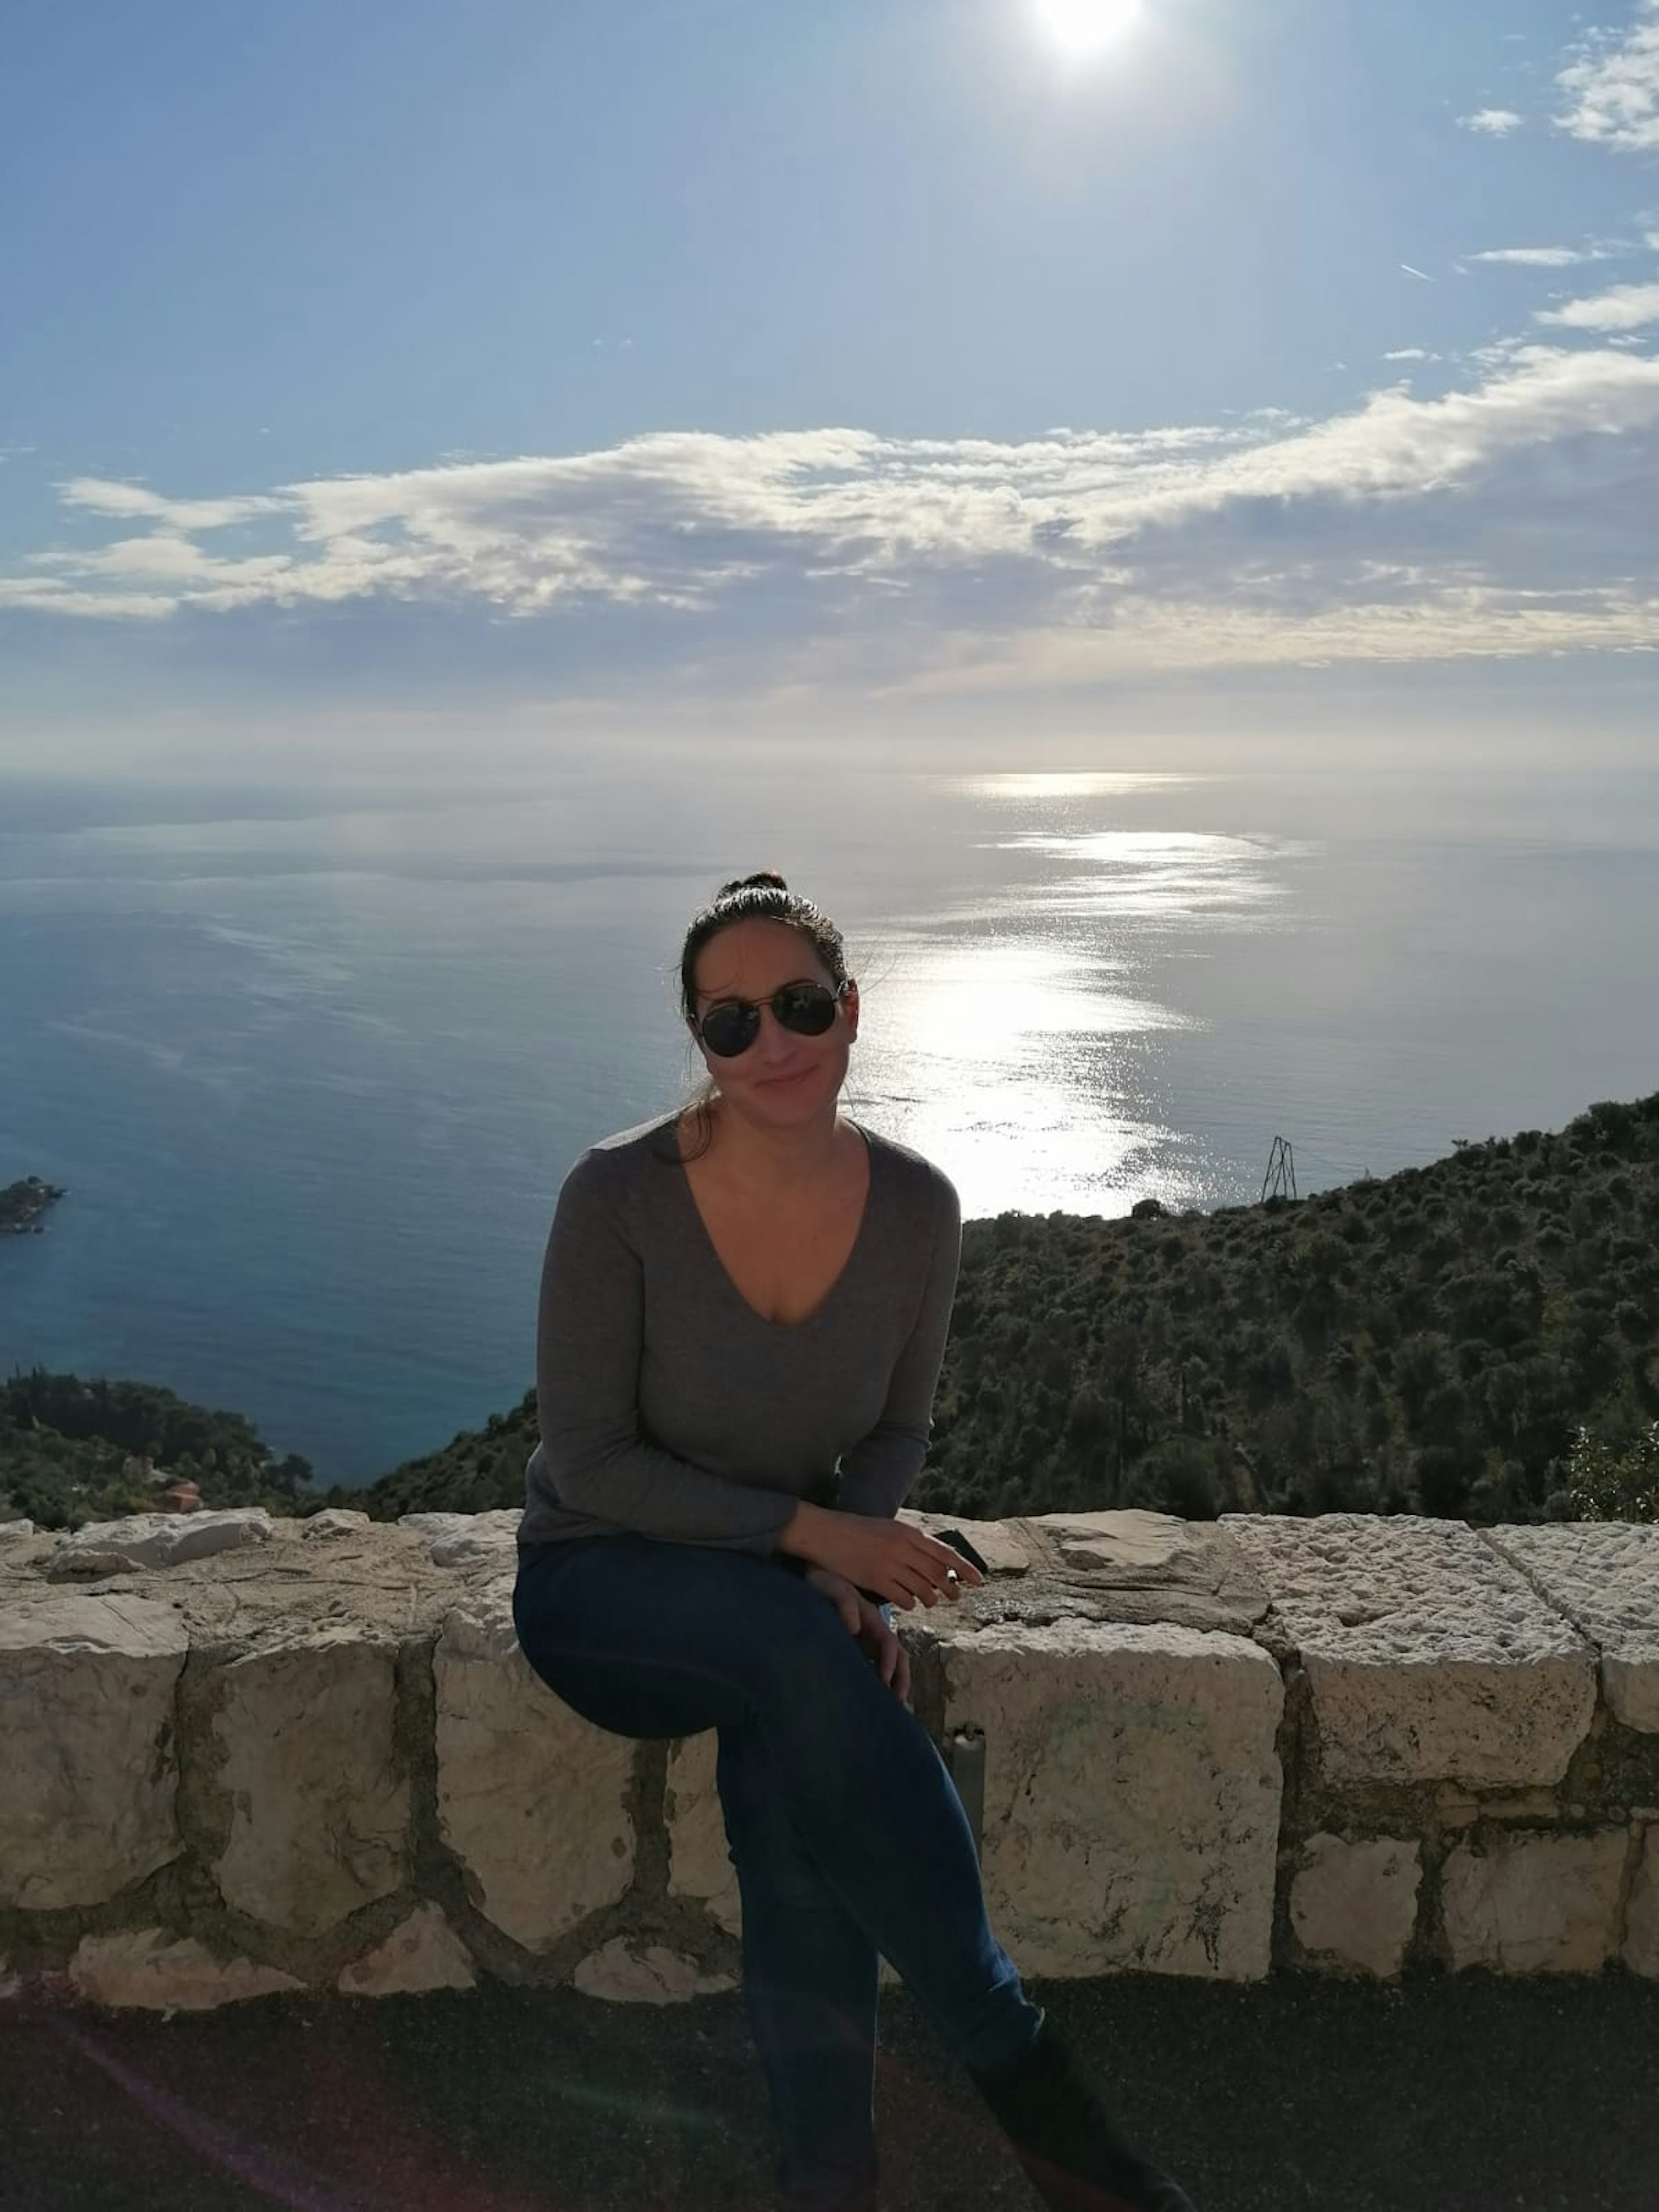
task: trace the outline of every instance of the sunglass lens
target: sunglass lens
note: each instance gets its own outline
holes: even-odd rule
[[[759,1030],[758,1012],[751,1006],[724,1006],[711,1010],[702,1023],[702,1035],[710,1051],[719,1057],[733,1057],[746,1050]]]
[[[780,1021],[793,1032],[810,1036],[822,1035],[830,1026],[834,1016],[835,1000],[832,994],[821,984],[811,983],[787,988],[773,1002]]]

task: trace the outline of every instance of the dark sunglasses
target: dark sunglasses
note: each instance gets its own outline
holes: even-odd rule
[[[812,1037],[825,1033],[833,1023],[836,1004],[852,987],[850,979],[833,989],[814,981],[785,984],[767,1000],[779,1024],[794,1033]],[[760,1025],[759,1003],[732,999],[712,1006],[696,1026],[702,1042],[712,1054],[721,1058],[735,1057],[748,1049],[758,1035]]]

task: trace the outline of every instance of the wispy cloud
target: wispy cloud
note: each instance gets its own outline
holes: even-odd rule
[[[1587,33],[1570,65],[1559,73],[1556,82],[1569,96],[1568,107],[1554,118],[1556,127],[1575,138],[1626,152],[1659,152],[1659,0],[1638,0],[1638,18],[1622,30],[1595,27]]]
[[[216,500],[168,500],[141,485],[83,477],[71,479],[59,487],[64,505],[103,515],[156,521],[180,532],[222,528],[263,514],[280,513],[285,503],[279,495],[260,495]]]
[[[1386,351],[1382,357],[1388,362],[1425,362],[1440,360],[1440,356],[1420,347],[1408,347]]]
[[[102,617],[114,619],[160,619],[175,613],[179,602],[174,597],[132,592],[94,592],[46,577],[29,578],[0,576],[0,610],[48,613],[62,617]]]
[[[1485,107],[1457,118],[1461,126],[1475,132],[1502,137],[1520,128],[1523,122],[1522,115],[1512,110],[1496,107]]]
[[[1659,321],[1659,283],[1615,286],[1602,294],[1567,303],[1559,308],[1534,311],[1534,319],[1546,325],[1605,331],[1629,331]]]
[[[1559,246],[1525,246],[1486,250],[1468,257],[1476,263],[1547,268],[1558,268],[1602,261],[1614,257],[1613,249],[1601,246],[1578,248]]]
[[[0,584],[0,605],[19,613],[193,622],[406,607],[507,625],[561,666],[577,641],[617,638],[619,667],[727,658],[745,672],[805,663],[849,682],[935,688],[1254,662],[1659,648],[1659,562],[1648,517],[1659,507],[1659,358],[1604,346],[1508,342],[1486,349],[1462,389],[1418,399],[1402,381],[1322,421],[1263,411],[1226,423],[1128,432],[1067,429],[1024,441],[889,437],[849,427],[742,437],[665,431],[597,450],[289,483],[216,498],[173,499],[149,487],[80,477],[60,488],[83,536],[90,515],[113,526],[101,545],[43,547]],[[1659,317],[1659,285],[1547,311],[1565,327],[1629,329],[1638,293]]]
[[[1401,270],[1413,278],[1427,283],[1432,283],[1436,281],[1431,275],[1418,267],[1401,262],[1399,265]]]

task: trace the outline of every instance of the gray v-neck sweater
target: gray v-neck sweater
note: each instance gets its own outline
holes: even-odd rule
[[[664,1540],[769,1553],[801,1501],[890,1518],[906,1498],[925,1460],[961,1252],[958,1194],[943,1172],[915,1151],[856,1121],[872,1155],[865,1214],[845,1269],[817,1310],[797,1326],[770,1322],[743,1297],[714,1249],[677,1152],[672,1113],[598,1141],[579,1156],[562,1184],[542,1270],[537,1346],[539,1442],[528,1460],[521,1547],[631,1530]]]

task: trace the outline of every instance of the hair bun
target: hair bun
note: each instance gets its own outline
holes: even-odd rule
[[[785,891],[789,889],[784,878],[775,871],[760,871],[741,878],[732,879],[721,885],[717,896],[723,897],[740,890],[750,888],[773,888]]]

